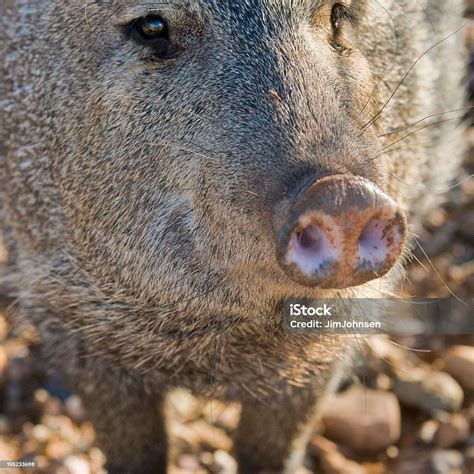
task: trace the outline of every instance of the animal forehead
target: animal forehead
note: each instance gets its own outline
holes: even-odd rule
[[[163,7],[169,8],[174,6],[184,8],[209,10],[238,14],[239,12],[256,13],[263,10],[270,10],[311,11],[329,3],[333,3],[333,0],[151,0],[142,3],[138,0],[112,0],[111,5],[119,6],[138,7],[148,7],[151,9]],[[347,5],[351,4],[353,0],[345,0],[340,2]]]
[[[168,5],[193,6],[217,6],[228,9],[237,8],[257,8],[262,5],[283,6],[297,8],[303,6],[317,7],[324,4],[328,3],[328,0],[150,0],[146,2],[141,2],[138,0],[115,0],[110,3],[118,4],[137,5],[144,5],[144,4],[152,6]],[[350,4],[352,0],[346,0],[344,4]]]

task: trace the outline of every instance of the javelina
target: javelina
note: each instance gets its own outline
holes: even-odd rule
[[[305,442],[324,395],[333,389],[351,346],[342,336],[286,337],[282,328],[281,302],[287,296],[317,297],[372,294],[392,289],[406,252],[407,223],[422,215],[432,192],[448,181],[461,154],[455,116],[441,113],[462,109],[460,47],[456,32],[461,17],[456,0],[354,0],[345,2],[312,0],[164,1],[2,0],[4,72],[2,99],[5,157],[1,159],[2,225],[12,261],[19,312],[37,326],[50,367],[66,373],[72,386],[81,394],[107,458],[110,472],[156,473],[166,471],[167,445],[161,404],[169,388],[182,386],[199,395],[239,401],[243,406],[234,448],[241,472],[293,470],[300,462]]]

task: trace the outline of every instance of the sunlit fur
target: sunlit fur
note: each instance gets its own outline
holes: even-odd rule
[[[18,311],[36,325],[43,339],[45,360],[69,375],[72,388],[82,394],[110,462],[141,473],[163,471],[166,447],[159,405],[167,389],[180,385],[200,394],[243,402],[242,421],[236,439],[236,453],[242,473],[295,467],[303,444],[318,401],[333,387],[348,354],[343,338],[288,337],[283,334],[280,305],[285,296],[319,296],[322,292],[301,287],[286,277],[276,263],[274,211],[302,183],[328,173],[352,173],[372,180],[400,203],[414,223],[435,200],[431,190],[442,188],[450,179],[462,153],[455,119],[462,116],[460,33],[452,35],[462,24],[457,0],[353,0],[347,5],[355,19],[341,29],[350,54],[337,51],[332,43],[330,17],[332,1],[296,0],[216,0],[156,2],[59,0],[1,0],[3,68],[1,87],[3,153],[0,164],[2,224],[13,264],[11,277],[17,289]],[[150,52],[123,34],[124,25],[152,11],[163,15],[181,47],[175,60],[150,60]],[[397,269],[381,280],[347,292],[359,296],[393,291]]]

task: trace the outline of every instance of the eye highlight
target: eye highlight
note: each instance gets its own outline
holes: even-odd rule
[[[135,26],[140,35],[145,39],[151,40],[159,38],[167,38],[168,34],[167,24],[159,17],[155,15],[151,15],[139,20],[138,20]]]
[[[132,40],[141,46],[145,46],[152,54],[152,58],[165,59],[172,59],[176,54],[176,46],[173,46],[170,39],[169,28],[165,20],[160,16],[156,14],[150,14],[134,20],[125,28],[125,34],[127,38]]]

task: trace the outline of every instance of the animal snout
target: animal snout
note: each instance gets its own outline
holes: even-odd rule
[[[280,265],[290,278],[304,285],[326,289],[339,289],[363,284],[387,273],[399,259],[406,241],[407,227],[405,215],[394,200],[371,182],[364,178],[348,175],[332,175],[316,181],[291,203],[280,224],[278,239],[278,260]]]

